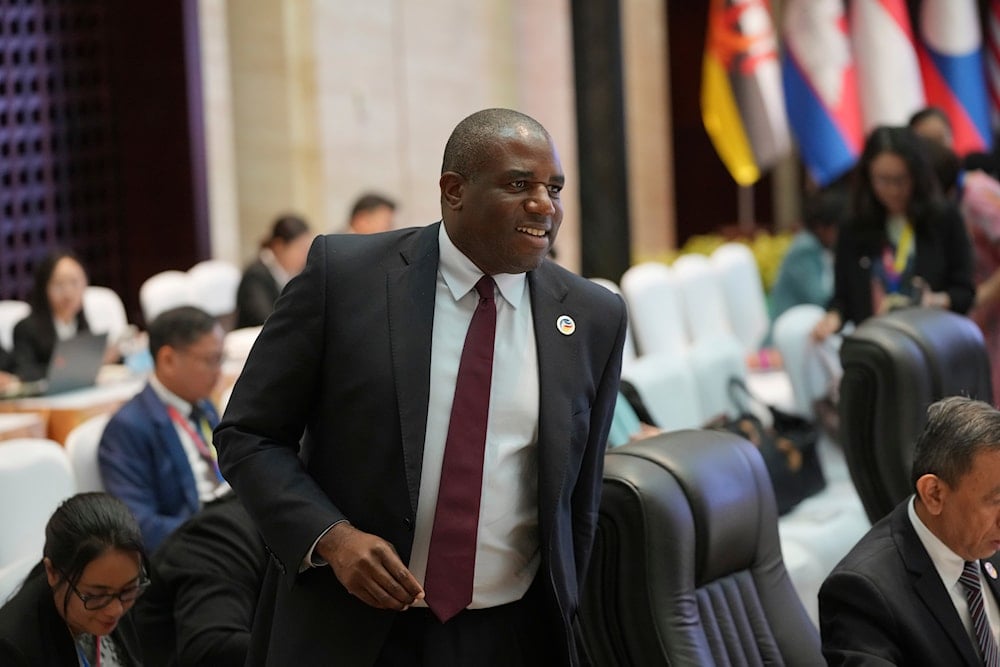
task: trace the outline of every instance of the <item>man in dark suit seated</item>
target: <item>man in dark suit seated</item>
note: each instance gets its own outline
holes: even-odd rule
[[[153,555],[150,567],[151,584],[132,612],[147,667],[242,667],[245,663],[257,599],[267,559],[263,541],[236,495],[231,494],[207,505],[170,535]]]
[[[997,603],[1000,538],[1000,412],[984,402],[952,396],[932,404],[928,410],[928,421],[915,446],[912,476],[916,493],[899,505],[892,513],[875,524],[826,579],[819,593],[820,621],[824,653],[830,665],[866,664],[919,666],[998,665],[997,638],[1000,616]]]
[[[106,490],[126,503],[138,519],[147,549],[154,551],[166,536],[208,502],[230,491],[219,471],[211,441],[211,430],[219,419],[209,398],[219,379],[223,353],[223,329],[212,316],[197,307],[183,306],[162,313],[150,325],[148,331],[150,351],[154,361],[154,371],[144,389],[127,403],[111,418],[102,435],[98,453],[100,472]]]
[[[273,553],[258,613],[274,620],[255,624],[248,664],[292,665],[476,667],[576,665],[576,612],[596,529],[605,446],[618,389],[627,315],[621,297],[547,259],[562,219],[561,193],[565,179],[552,137],[535,119],[509,109],[488,109],[461,120],[446,143],[439,185],[443,222],[378,234],[325,236],[314,241],[305,270],[290,282],[255,343],[215,435],[222,467]]]

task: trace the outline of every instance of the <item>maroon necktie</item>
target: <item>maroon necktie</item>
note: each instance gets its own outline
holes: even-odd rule
[[[441,622],[445,622],[467,606],[472,598],[479,513],[497,316],[494,298],[494,282],[490,276],[484,276],[475,284],[480,298],[468,330],[460,362],[445,447],[435,515],[430,541],[424,587],[427,604]]]

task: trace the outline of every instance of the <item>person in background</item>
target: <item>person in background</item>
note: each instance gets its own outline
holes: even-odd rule
[[[826,306],[833,294],[833,250],[839,229],[846,219],[848,208],[848,197],[841,188],[831,188],[814,193],[806,202],[803,219],[803,228],[796,233],[779,267],[778,276],[770,294],[770,314],[772,322],[791,307],[801,304],[811,304]]]
[[[31,313],[16,325],[13,332],[14,373],[23,381],[32,381],[44,378],[57,340],[69,339],[82,332],[89,332],[90,328],[83,309],[83,295],[88,283],[87,276],[81,263],[72,251],[61,249],[48,254],[37,268],[29,299]],[[110,362],[119,356],[114,348],[110,346],[105,360]]]
[[[268,558],[261,537],[235,494],[229,494],[219,500],[207,505],[183,524],[164,541],[152,556],[150,571],[152,584],[132,613],[145,657],[145,667],[243,667],[246,660],[259,590]]]
[[[819,592],[819,612],[823,651],[829,665],[904,665],[908,667],[955,665],[996,665],[1000,583],[998,579],[1000,527],[1000,411],[983,402],[954,395],[929,406],[927,422],[914,447],[911,478],[914,493],[873,526],[827,577]]]
[[[153,552],[170,533],[207,503],[230,491],[220,474],[211,442],[211,430],[219,420],[210,398],[219,380],[223,354],[223,330],[214,317],[199,308],[184,306],[166,311],[155,318],[148,330],[150,352],[154,361],[154,369],[144,389],[116,412],[105,427],[98,447],[98,461],[104,489],[125,501],[137,518],[147,547]]]
[[[237,290],[237,311],[236,328],[260,326],[273,310],[274,304],[287,282],[304,268],[309,247],[314,236],[305,220],[295,215],[284,215],[274,221],[269,235],[262,243],[258,258],[246,268]]]
[[[382,195],[375,193],[367,193],[360,196],[353,204],[348,221],[348,233],[367,234],[389,231],[393,228],[396,203],[392,200]]]
[[[18,384],[19,379],[15,374],[15,364],[13,355],[0,345],[0,396],[2,396],[3,392]]]
[[[969,238],[957,207],[942,196],[932,169],[916,138],[908,128],[881,126],[870,133],[855,172],[852,215],[848,224],[841,229],[835,249],[834,292],[826,314],[812,330],[813,339],[820,341],[840,330],[845,323],[859,324],[872,315],[882,314],[899,307],[914,305],[949,309],[963,315],[972,305],[974,295],[972,253]]]
[[[42,560],[32,569],[21,588],[0,610],[0,665],[7,667],[56,667],[65,666],[140,667],[142,663],[138,640],[128,612],[149,585],[146,569],[147,557],[137,522],[123,502],[105,493],[82,493],[65,500],[47,522]]]
[[[954,150],[954,138],[953,129],[949,118],[941,108],[934,106],[929,106],[921,109],[912,114],[907,124],[913,133],[950,150]]]
[[[446,144],[438,183],[443,222],[379,234],[335,234],[316,239],[303,274],[291,283],[263,328],[234,389],[215,437],[222,467],[272,552],[258,611],[272,622],[255,624],[248,664],[301,664],[517,667],[580,665],[575,638],[577,609],[595,534],[606,442],[618,391],[627,318],[623,299],[604,287],[564,269],[546,258],[561,225],[564,175],[552,137],[536,120],[511,109],[486,109],[459,121]]]

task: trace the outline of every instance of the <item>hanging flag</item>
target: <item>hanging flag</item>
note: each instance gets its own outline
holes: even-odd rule
[[[835,180],[853,166],[860,152],[864,139],[857,85],[857,72],[851,51],[843,0],[787,0],[783,30],[785,48],[782,57],[782,72],[788,119],[802,159],[817,185],[824,186]]]
[[[953,131],[955,152],[962,156],[974,151],[981,152],[989,149],[991,142],[989,110],[981,48],[982,40],[976,0],[923,0],[920,8],[918,28],[919,42],[918,55],[928,104],[941,108],[949,118]]]
[[[984,54],[987,86],[989,95],[992,118],[992,127],[995,131],[1000,128],[1000,0],[991,0],[986,22],[986,46]]]
[[[878,125],[905,125],[913,113],[926,105],[921,75],[905,0],[851,0],[850,29],[855,60],[857,64],[862,112],[865,134]]]
[[[791,143],[785,112],[776,40],[767,0],[711,0],[705,51],[703,60],[701,102],[703,123],[716,150],[735,181],[742,186],[752,185],[760,178],[761,171],[769,168],[790,149]]]

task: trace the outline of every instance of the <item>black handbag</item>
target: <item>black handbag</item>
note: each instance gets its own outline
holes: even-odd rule
[[[769,405],[752,394],[741,377],[732,377],[728,387],[731,402],[739,415],[735,417],[721,416],[711,421],[707,426],[714,429],[728,431],[744,437],[759,449],[773,485],[779,515],[786,514],[804,499],[821,491],[826,485],[817,450],[819,431],[815,424],[806,419]],[[772,418],[772,425],[766,427],[758,416],[751,411],[750,402],[766,408]]]

